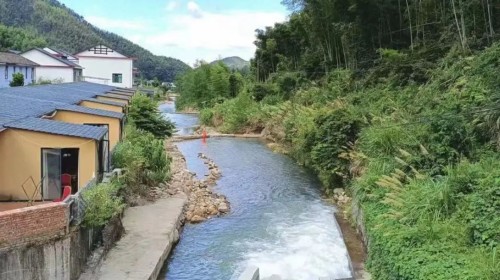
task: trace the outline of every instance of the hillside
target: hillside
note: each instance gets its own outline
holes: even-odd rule
[[[38,47],[41,41],[45,41],[47,45],[74,53],[85,49],[97,44],[104,44],[128,56],[139,58],[135,63],[135,67],[139,68],[144,78],[151,79],[156,77],[164,81],[173,81],[176,75],[185,71],[191,67],[178,59],[162,56],[158,56],[124,38],[113,33],[102,30],[90,24],[82,17],[56,0],[0,0],[0,23],[9,27],[16,27],[24,29],[26,34],[39,37],[40,40],[36,40]],[[16,46],[21,46],[25,48],[33,47],[29,44],[12,43]]]
[[[231,69],[233,69],[240,70],[250,66],[250,62],[243,59],[237,56],[232,56],[234,57],[227,57],[213,62],[210,64],[214,64],[220,62],[224,63],[225,65]]]

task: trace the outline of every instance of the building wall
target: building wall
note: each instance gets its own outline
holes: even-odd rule
[[[43,53],[35,49],[29,51],[20,55],[42,66],[36,67],[37,79],[52,80],[50,81],[59,80],[64,83],[74,82],[73,75],[73,68],[63,63],[58,60]]]
[[[101,100],[107,101],[118,102],[123,104],[128,105],[129,102],[126,100],[116,98],[100,96],[97,96],[96,99]]]
[[[85,107],[97,109],[105,110],[122,113],[124,112],[123,108],[124,107],[105,104],[100,103],[96,102],[86,101],[84,101],[79,104],[79,105]]]
[[[36,71],[35,73],[35,77],[32,76],[32,67],[25,67],[9,65],[8,66],[4,65],[0,65],[0,88],[10,87],[9,83],[12,81],[12,77],[15,71],[17,73],[19,72],[23,74],[24,78],[24,85],[28,85],[32,83],[36,78]]]
[[[67,67],[67,65],[58,60],[47,55],[35,49],[25,52],[20,55],[40,65],[45,66],[56,66]]]
[[[36,68],[37,78],[38,79],[49,80],[54,82],[58,82],[67,83],[73,82],[73,68],[69,67],[53,67],[41,66]]]
[[[11,248],[17,246],[24,245],[61,236],[66,234],[69,227],[69,207],[67,203],[51,203],[7,211],[0,212],[0,248],[5,247]]]
[[[95,77],[103,79],[107,79],[107,81],[101,81],[101,82],[111,86],[131,88],[133,84],[133,76],[132,72],[133,64],[133,60],[128,58],[121,58],[99,57],[83,57],[79,54],[79,65],[83,67],[83,76],[88,77]],[[113,83],[112,78],[112,73],[122,74],[122,83]],[[92,80],[93,83],[100,80]]]
[[[97,142],[91,139],[87,139],[42,133],[13,129],[8,129],[0,133],[0,172],[0,201],[17,200],[27,200],[22,187],[23,182],[31,176],[37,184],[41,182],[41,148],[79,148],[79,188],[84,187],[97,173]],[[34,193],[35,187],[31,184],[25,184],[26,191],[30,195]],[[41,200],[40,192],[35,197],[34,199]]]
[[[74,112],[62,111],[58,111],[53,118],[53,120],[61,121],[69,123],[80,124],[108,124],[109,130],[110,152],[120,140],[121,131],[120,124],[121,120],[119,119],[99,116]]]

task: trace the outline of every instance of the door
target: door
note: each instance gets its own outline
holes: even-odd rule
[[[79,152],[79,148],[66,148],[61,150],[61,156],[62,154],[61,163],[61,174],[67,174],[71,176],[71,183],[70,185],[72,190],[72,194],[75,194],[78,190],[79,187],[78,182]]]
[[[61,194],[61,149],[42,149],[42,175],[43,181],[42,192],[44,200],[51,200],[55,199],[60,198]]]

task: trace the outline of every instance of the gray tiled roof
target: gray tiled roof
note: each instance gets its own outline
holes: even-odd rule
[[[125,115],[122,113],[111,111],[104,110],[85,107],[81,106],[73,105],[62,105],[57,107],[57,110],[66,111],[76,112],[95,115],[100,116],[114,118],[122,119]]]
[[[134,93],[121,91],[113,90],[112,91],[108,91],[107,93],[114,94],[122,95],[124,96],[131,97],[135,94]]]
[[[61,58],[54,55],[53,55],[47,51],[43,50],[45,49],[37,48],[33,48],[35,49],[42,53],[51,57],[54,59],[58,60],[58,61],[67,65],[68,66],[79,69],[83,69],[81,66],[73,62],[66,59]]]
[[[126,96],[123,95],[121,96],[117,94],[113,94],[107,93],[105,94],[99,94],[98,96],[113,98],[123,100],[127,100],[127,102],[130,98]]]
[[[38,64],[21,56],[17,54],[5,52],[0,52],[0,64],[14,64],[22,66],[38,66]]]
[[[70,111],[122,119],[125,116],[121,113],[97,109],[94,109],[75,105],[84,100],[91,100],[97,96],[101,96],[115,87],[84,82],[66,84],[31,86],[0,89],[0,131],[4,128],[16,128],[58,134],[82,137],[86,138],[88,135],[80,131],[88,131],[84,128],[77,129],[79,125],[73,123],[71,127],[76,130],[78,135],[72,135],[65,130],[69,126],[63,125],[59,122],[45,119],[43,123],[32,120],[51,113],[58,110]],[[54,122],[50,126],[47,122]],[[35,127],[40,124],[39,128]],[[48,131],[52,128],[52,132]]]
[[[53,134],[77,137],[91,139],[100,140],[104,136],[107,131],[107,128],[94,126],[73,124],[64,122],[50,120],[38,118],[29,117],[24,119],[9,123],[3,126],[10,128]]]
[[[88,98],[81,101],[86,101],[98,103],[108,105],[110,105],[123,107],[126,105],[123,103],[117,102],[104,100],[100,100],[95,98]]]

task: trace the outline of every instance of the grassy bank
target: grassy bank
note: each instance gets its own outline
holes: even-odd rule
[[[369,240],[368,268],[375,279],[500,279],[500,257],[497,252],[500,236],[500,168],[498,149],[500,145],[500,94],[500,83],[496,76],[500,69],[500,45],[496,44],[482,51],[467,55],[451,52],[434,67],[421,71],[413,69],[406,75],[399,75],[411,62],[402,61],[402,54],[392,51],[381,56],[381,66],[360,77],[354,72],[347,70],[336,70],[319,80],[302,82],[288,98],[280,84],[290,73],[278,73],[274,81],[266,83],[266,96],[260,97],[261,86],[248,81],[236,97],[215,101],[200,112],[201,120],[204,124],[217,127],[221,132],[232,133],[264,130],[266,136],[280,144],[300,163],[314,170],[323,182],[325,193],[330,194],[336,187],[343,187],[360,201],[365,217],[365,224]],[[407,77],[419,74],[425,75],[426,83],[416,83]],[[381,69],[393,69],[382,73]]]

